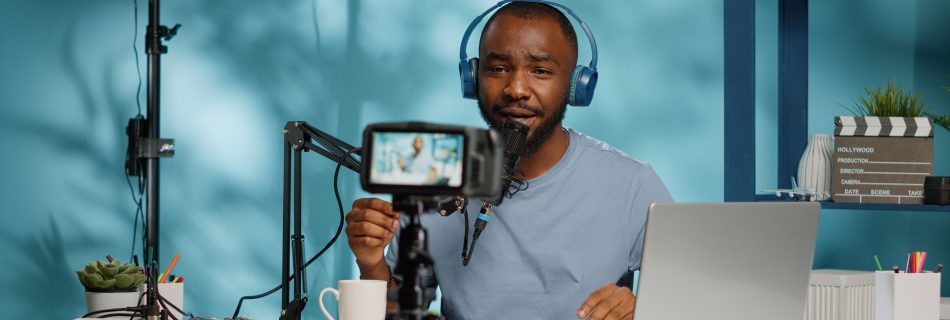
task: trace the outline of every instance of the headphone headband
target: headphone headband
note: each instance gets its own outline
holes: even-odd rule
[[[597,49],[596,42],[592,33],[586,23],[577,15],[571,10],[565,6],[554,2],[542,0],[502,0],[484,12],[473,20],[465,31],[460,48],[460,61],[467,61],[466,48],[470,35],[485,16],[504,5],[510,3],[520,2],[545,4],[559,8],[566,12],[578,22],[589,40],[592,52],[592,59],[588,67],[596,71],[597,57]]]

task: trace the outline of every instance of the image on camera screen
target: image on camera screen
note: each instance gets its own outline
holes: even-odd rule
[[[392,185],[446,187],[460,187],[462,183],[463,165],[462,161],[464,145],[464,134],[417,132],[374,132],[372,137],[371,164],[369,181],[373,184]]]

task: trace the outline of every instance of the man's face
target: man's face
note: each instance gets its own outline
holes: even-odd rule
[[[551,136],[565,115],[571,72],[576,63],[576,56],[557,23],[552,19],[545,18],[526,20],[510,15],[499,15],[485,30],[480,49],[480,59],[478,69],[478,102],[482,116],[491,127],[500,128],[506,119],[511,118],[525,124],[530,128],[524,154],[531,155]]]
[[[417,153],[421,151],[423,147],[423,140],[422,138],[417,136],[418,137],[415,137],[412,144],[413,148],[415,151]]]

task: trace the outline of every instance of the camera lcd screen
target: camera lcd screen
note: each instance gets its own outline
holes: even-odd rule
[[[460,187],[463,182],[463,152],[465,145],[463,133],[399,132],[381,131],[372,133],[371,157],[369,183],[379,185],[418,186],[425,187]]]

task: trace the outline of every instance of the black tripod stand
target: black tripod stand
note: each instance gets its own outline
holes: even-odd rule
[[[430,199],[408,196],[394,195],[393,202],[393,209],[407,214],[409,218],[409,224],[401,230],[398,243],[398,260],[395,270],[396,276],[400,281],[398,291],[399,310],[395,313],[389,315],[386,319],[397,320],[405,320],[442,319],[439,317],[428,313],[427,308],[435,296],[435,289],[434,262],[428,252],[428,237],[427,232],[420,222],[421,215],[433,208],[438,208],[438,203]]]

